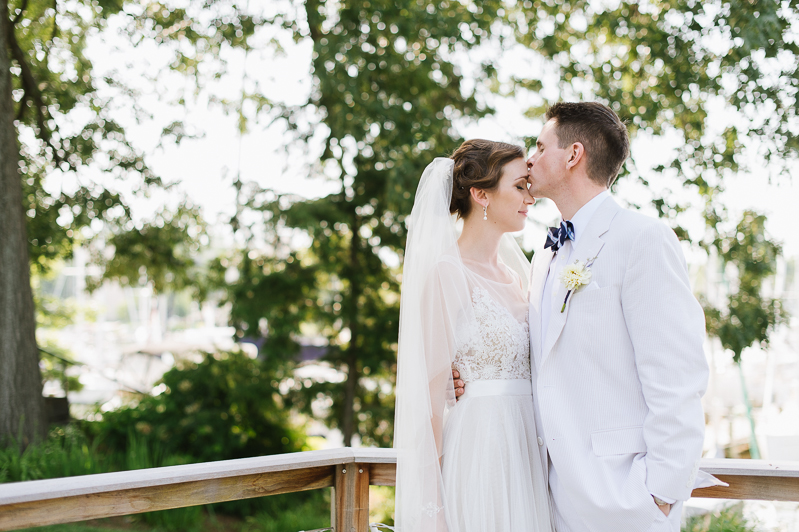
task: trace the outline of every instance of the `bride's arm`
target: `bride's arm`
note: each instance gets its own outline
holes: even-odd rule
[[[448,297],[448,290],[444,276],[446,275],[445,266],[439,265],[431,274],[422,306],[422,331],[428,382],[429,397],[431,410],[431,420],[438,456],[441,457],[443,450],[443,421],[448,402],[454,399],[453,383],[451,372],[451,362],[455,351],[454,326],[452,313],[458,313],[453,308],[452,297]]]

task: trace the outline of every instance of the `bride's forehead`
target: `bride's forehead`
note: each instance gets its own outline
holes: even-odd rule
[[[500,183],[505,184],[512,184],[519,180],[526,180],[528,176],[526,160],[523,158],[518,158],[508,163],[503,167],[500,179]]]

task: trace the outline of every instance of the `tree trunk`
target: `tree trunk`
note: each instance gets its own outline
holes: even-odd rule
[[[358,379],[357,356],[351,346],[348,358],[348,377],[345,386],[344,410],[342,426],[343,440],[344,446],[349,447],[352,445],[352,439],[355,432],[354,409],[354,403]]]
[[[761,459],[756,433],[755,423],[752,411],[752,407],[749,398],[744,375],[739,354],[739,358],[737,364],[739,371],[744,402],[745,403],[747,418],[750,425],[750,458],[756,460]]]
[[[348,377],[345,386],[344,408],[343,412],[342,429],[344,445],[348,447],[352,445],[352,438],[355,432],[354,405],[359,377],[358,368],[358,356],[360,332],[358,313],[359,311],[358,302],[360,298],[361,288],[359,280],[360,270],[359,263],[360,237],[359,233],[360,221],[358,215],[353,215],[352,232],[350,247],[350,258],[349,271],[350,291],[349,296],[351,303],[349,308],[348,325],[350,332],[350,340],[347,352]]]
[[[21,437],[19,444],[25,445],[47,433],[38,351],[35,336],[35,313],[31,287],[26,222],[22,196],[21,179],[18,168],[19,152],[14,121],[14,104],[12,98],[10,67],[8,52],[9,32],[14,30],[9,20],[8,2],[2,1],[0,5],[0,443],[7,443],[9,439]]]

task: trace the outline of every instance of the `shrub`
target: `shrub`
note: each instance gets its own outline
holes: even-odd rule
[[[689,518],[681,532],[756,532],[757,528],[753,525],[747,522],[742,513],[742,504],[737,504],[731,507],[725,508],[718,512],[715,512],[700,516]]]
[[[164,392],[156,396],[147,396],[135,403],[105,414],[101,421],[76,423],[53,431],[47,441],[29,447],[23,452],[16,444],[0,450],[0,482],[8,482],[137,469],[276,454],[304,450],[305,437],[290,425],[289,412],[276,388],[280,376],[262,361],[252,360],[240,352],[205,354],[199,363],[186,362],[163,375]],[[310,512],[309,508],[318,506],[318,496],[307,492],[221,503],[209,509],[247,517],[263,511],[268,522],[289,522],[293,517],[279,517],[286,513],[317,521],[319,511]],[[201,522],[202,506],[141,514],[140,519],[158,531],[189,531],[197,529]]]
[[[241,352],[206,354],[200,363],[186,362],[164,374],[162,382],[166,389],[159,395],[145,397],[136,404],[103,414],[103,421],[89,424],[91,429],[104,445],[116,450],[126,449],[130,431],[160,443],[163,454],[178,454],[199,462],[249,457],[297,451],[302,450],[304,441],[300,432],[291,428],[288,413],[282,406],[275,379],[263,362],[250,359]]]

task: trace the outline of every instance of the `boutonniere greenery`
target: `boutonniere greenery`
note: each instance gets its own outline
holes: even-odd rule
[[[590,283],[592,273],[591,268],[596,258],[596,256],[583,262],[577,261],[563,269],[559,277],[561,281],[567,289],[567,293],[560,312],[563,313],[570,295],[581,287]]]

